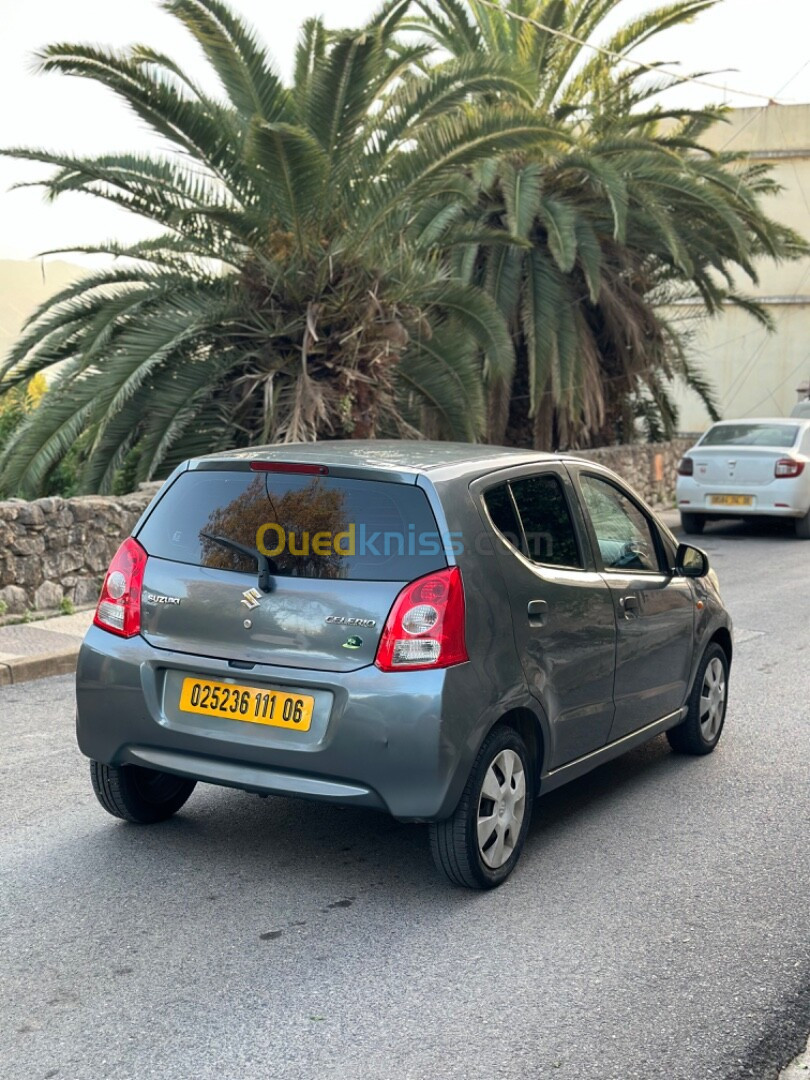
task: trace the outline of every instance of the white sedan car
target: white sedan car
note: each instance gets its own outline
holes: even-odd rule
[[[768,516],[794,518],[797,537],[810,540],[810,419],[791,418],[723,421],[712,426],[682,459],[679,465],[676,491],[683,529],[688,534],[701,533],[707,520],[730,517]]]

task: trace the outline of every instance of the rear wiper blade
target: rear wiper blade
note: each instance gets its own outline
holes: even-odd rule
[[[256,549],[224,537],[202,532],[200,535],[209,540],[222,546],[236,551],[255,559],[258,567],[258,588],[263,592],[268,593],[274,591],[276,584],[272,575],[278,568],[274,561]]]

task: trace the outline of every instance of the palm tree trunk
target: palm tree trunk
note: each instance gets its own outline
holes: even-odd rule
[[[550,451],[555,449],[554,418],[554,408],[551,393],[543,393],[540,399],[533,420],[533,433],[532,448],[536,450]]]
[[[510,414],[511,394],[511,387],[504,383],[499,383],[490,387],[488,391],[487,412],[487,427],[486,442],[495,445],[503,445],[506,439],[507,428]]]

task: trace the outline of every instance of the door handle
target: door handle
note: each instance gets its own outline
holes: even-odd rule
[[[620,600],[620,604],[625,614],[632,612],[638,612],[639,606],[638,597],[632,594],[622,597]]]
[[[530,624],[535,625],[544,625],[546,616],[548,609],[548,605],[546,601],[542,600],[532,600],[528,602],[527,609]]]

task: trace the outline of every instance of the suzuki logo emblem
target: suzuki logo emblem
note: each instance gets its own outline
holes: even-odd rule
[[[243,598],[241,603],[245,605],[249,610],[253,610],[259,606],[262,594],[255,588],[250,588],[242,593]]]
[[[730,476],[733,476],[737,465],[737,461],[729,459],[728,461],[729,473]]]

